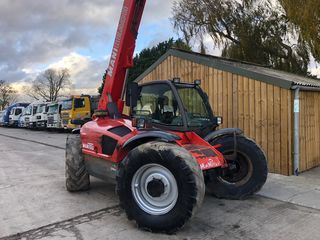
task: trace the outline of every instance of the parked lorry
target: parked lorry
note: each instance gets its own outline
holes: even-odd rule
[[[62,125],[61,113],[62,105],[62,101],[58,102],[56,102],[48,104],[47,122],[47,128],[52,129],[59,129],[63,128]]]
[[[90,120],[95,110],[97,109],[99,100],[99,96],[81,95],[77,95],[79,96],[72,96],[68,99],[64,100],[62,103],[61,115],[62,123],[62,127],[65,129],[70,129],[68,130],[74,129],[80,127],[80,125],[74,122],[78,121],[89,120]]]
[[[47,126],[47,120],[48,104],[51,104],[49,103],[42,103],[38,105],[37,110],[35,115],[36,123],[36,128],[41,129],[45,129]]]
[[[179,78],[163,81],[156,81],[140,85],[133,83],[127,87],[125,101],[131,110],[129,116],[123,115],[124,101],[125,77],[128,69],[133,66],[133,55],[139,26],[146,0],[124,0],[121,16],[104,86],[98,108],[90,122],[83,121],[82,127],[69,135],[66,143],[65,172],[67,190],[71,192],[87,190],[90,186],[90,175],[103,179],[116,182],[116,191],[119,197],[120,204],[129,219],[134,220],[140,228],[156,232],[174,233],[196,214],[202,203],[206,191],[219,198],[234,199],[245,199],[258,191],[266,181],[268,169],[265,155],[261,148],[251,139],[247,138],[240,129],[229,128],[217,130],[223,119],[214,115],[209,103],[207,95],[202,91],[199,80],[192,83],[182,83]],[[223,221],[223,216],[216,216],[217,221]],[[70,108],[74,107],[71,101]]]
[[[22,112],[22,113],[19,118],[18,123],[18,127],[22,128],[26,128],[27,127],[26,125],[26,121],[29,121],[30,117],[29,114],[30,108],[28,105]]]
[[[37,110],[39,105],[43,104],[43,102],[41,101],[36,101],[28,105],[28,106],[25,111],[24,114],[23,118],[24,122],[24,127],[34,129],[32,128],[36,128],[37,119],[36,118]]]
[[[4,110],[3,121],[3,126],[9,126],[9,118],[12,108],[17,107],[26,107],[30,104],[28,103],[19,103],[21,102],[17,103],[11,105]]]
[[[18,106],[17,107],[13,107],[10,112],[9,117],[9,122],[8,126],[13,127],[18,127],[19,119],[21,115],[25,108],[26,107]]]

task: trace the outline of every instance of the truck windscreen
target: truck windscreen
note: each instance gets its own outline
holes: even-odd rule
[[[62,110],[68,110],[72,109],[72,99],[68,99],[70,100],[66,100],[62,102]]]

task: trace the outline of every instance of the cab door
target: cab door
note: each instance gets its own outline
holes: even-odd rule
[[[82,97],[78,98],[74,98],[74,111],[75,115],[74,115],[73,119],[81,119],[90,118],[90,102],[88,97]]]

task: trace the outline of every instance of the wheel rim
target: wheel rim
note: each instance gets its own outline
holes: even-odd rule
[[[133,196],[136,202],[141,209],[146,212],[152,215],[162,215],[168,213],[175,205],[177,201],[178,197],[178,188],[176,180],[172,173],[168,169],[161,165],[157,164],[146,164],[138,169],[135,173],[132,179],[131,186]]]
[[[219,177],[221,181],[238,186],[244,185],[244,184],[248,182],[251,177],[253,173],[253,167],[251,162],[248,156],[245,154],[241,152],[237,152],[237,157],[235,160],[229,161],[227,162],[234,165],[235,169],[230,170],[226,170],[225,175]],[[229,153],[222,153],[225,154],[231,154]]]

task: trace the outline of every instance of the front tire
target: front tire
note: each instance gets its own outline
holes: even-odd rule
[[[183,226],[188,220],[194,216],[198,208],[201,206],[205,192],[205,188],[203,174],[197,162],[186,150],[175,145],[161,142],[151,142],[139,146],[132,150],[122,162],[117,175],[117,192],[119,196],[121,206],[125,211],[130,220],[134,219],[140,228],[154,232],[174,233]]]
[[[66,143],[66,154],[65,171],[66,183],[66,187],[69,192],[83,191],[88,190],[90,186],[90,182],[89,175],[87,172],[82,153],[80,134],[72,134],[68,136]]]
[[[243,136],[237,136],[237,158],[231,161],[226,161],[231,165],[232,163],[232,168],[227,169],[211,170],[207,174],[208,178],[206,183],[207,191],[216,197],[221,198],[238,200],[247,198],[260,190],[266,181],[268,172],[267,161],[264,153],[260,147],[252,140]],[[234,150],[234,135],[228,135],[217,138],[210,142],[211,145],[221,145],[218,149],[223,155],[232,154]]]

